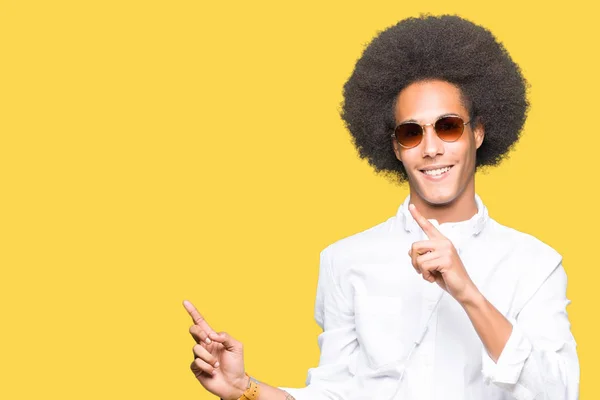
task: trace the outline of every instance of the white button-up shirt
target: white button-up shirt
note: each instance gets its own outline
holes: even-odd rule
[[[567,280],[560,255],[550,247],[532,236],[501,225],[490,217],[480,198],[476,196],[478,213],[467,221],[439,224],[434,220],[430,220],[454,245],[470,277],[483,294],[513,325],[512,332],[497,362],[491,359],[463,308],[436,284],[425,281],[414,269],[407,253],[413,243],[427,238],[408,210],[409,196],[400,207],[397,214],[381,224],[332,244],[322,251],[314,318],[323,329],[317,340],[321,351],[319,366],[309,370],[306,388],[282,388],[299,400],[352,399],[401,400],[528,400],[533,399],[574,400],[579,398],[579,362],[566,310],[569,301],[566,297]]]

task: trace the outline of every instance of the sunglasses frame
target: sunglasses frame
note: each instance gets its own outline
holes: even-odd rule
[[[464,122],[462,118],[458,115],[454,114],[448,114],[438,117],[433,123],[425,124],[418,124],[417,122],[413,122],[409,121],[398,124],[394,129],[394,131],[391,135],[392,139],[393,137],[401,147],[408,149],[414,148],[420,145],[422,141],[426,131],[426,126],[431,126],[438,137],[441,140],[445,142],[450,143],[457,141],[461,137],[464,132],[464,126],[470,124],[471,120]],[[458,118],[463,121],[461,134],[455,140],[451,141],[445,140],[441,138],[435,128],[435,124],[440,120],[448,117],[453,117]],[[398,140],[395,132],[398,127],[407,124],[415,124],[421,126],[421,134],[419,142],[415,145],[409,147],[402,144]]]

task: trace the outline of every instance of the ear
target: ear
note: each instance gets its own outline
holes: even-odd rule
[[[478,121],[473,130],[474,134],[476,149],[477,149],[482,145],[485,135],[485,130],[483,124],[479,123]]]
[[[397,159],[401,162],[402,162],[401,155],[401,146],[400,146],[395,138],[392,138],[393,149]]]

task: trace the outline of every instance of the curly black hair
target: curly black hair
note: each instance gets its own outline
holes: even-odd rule
[[[503,45],[486,29],[456,15],[434,16],[422,13],[418,18],[412,17],[401,21],[378,34],[365,49],[343,89],[343,99],[340,114],[351,136],[361,158],[366,158],[375,171],[385,175],[400,183],[406,182],[408,177],[403,165],[395,156],[390,137],[395,127],[394,106],[398,95],[402,89],[415,82],[430,80],[442,80],[453,84],[460,89],[463,101],[473,121],[483,124],[485,131],[485,139],[476,154],[476,169],[499,164],[519,138],[529,107],[527,96],[528,85],[518,65],[513,61]]]

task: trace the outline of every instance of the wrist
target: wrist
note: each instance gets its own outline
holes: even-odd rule
[[[245,373],[242,377],[236,380],[233,385],[234,387],[234,392],[236,397],[230,400],[238,400],[243,395],[246,390],[250,385],[250,377]]]
[[[480,306],[485,302],[485,298],[483,295],[473,283],[459,296],[455,299],[461,304],[462,307],[476,307]]]

